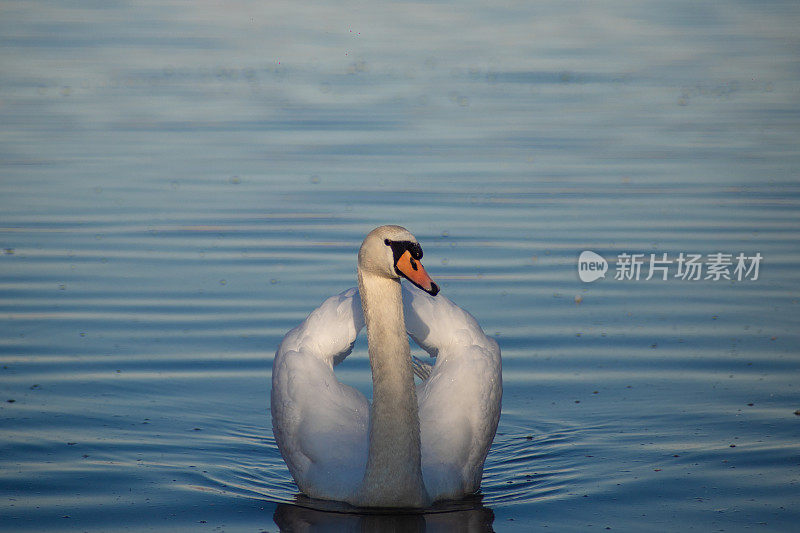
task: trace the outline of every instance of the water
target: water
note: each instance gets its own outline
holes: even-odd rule
[[[789,531],[800,518],[800,380],[800,339],[798,326],[800,77],[797,71],[799,9],[794,2],[675,2],[387,4],[269,2],[264,4],[5,2],[0,7],[0,447],[0,531],[214,530],[275,531],[280,527],[455,530]],[[309,509],[297,494],[273,442],[268,406],[271,357],[283,334],[328,296],[355,285],[355,253],[365,233],[381,223],[402,223],[422,241],[427,268],[450,298],[473,313],[503,349],[505,391],[500,429],[486,464],[482,495],[451,512],[404,516],[353,515]],[[764,259],[756,281],[614,280],[619,253],[760,253]],[[577,277],[577,256],[590,249],[611,261],[606,279],[584,284]],[[364,340],[340,370],[342,379],[370,393]]]

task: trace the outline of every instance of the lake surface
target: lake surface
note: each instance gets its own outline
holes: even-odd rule
[[[800,8],[796,2],[705,2],[309,3],[29,2],[0,3],[0,531],[218,531],[337,530],[534,531],[789,531],[800,521],[800,159]],[[405,225],[421,240],[427,268],[448,297],[471,312],[502,347],[505,386],[500,427],[486,464],[481,496],[452,512],[399,516],[345,514],[307,508],[274,446],[268,405],[272,356],[281,338],[327,297],[355,285],[355,255],[365,233],[384,222]],[[338,375],[368,395],[371,387],[365,341],[361,338]],[[581,282],[577,256],[587,249],[609,261],[605,279]],[[679,254],[700,254],[701,280],[681,279]],[[643,254],[641,277],[623,280],[625,254]],[[763,258],[758,269],[735,273],[738,255]],[[667,253],[666,276],[650,270]]]

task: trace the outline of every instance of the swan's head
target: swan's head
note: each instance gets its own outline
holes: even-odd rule
[[[384,277],[397,279],[402,276],[421,289],[434,296],[439,292],[439,288],[433,281],[427,273],[420,262],[423,254],[422,249],[415,237],[405,228],[394,225],[385,225],[372,230],[366,237],[361,246],[358,256],[358,266],[361,271]]]

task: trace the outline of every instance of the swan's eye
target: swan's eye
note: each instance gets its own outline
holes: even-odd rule
[[[385,239],[384,242],[386,246],[391,246],[392,243],[393,242],[388,239]]]
[[[410,243],[408,249],[411,255],[414,259],[419,260],[423,257],[422,247],[417,243]]]

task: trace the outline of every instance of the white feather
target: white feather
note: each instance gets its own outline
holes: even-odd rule
[[[328,299],[301,324],[286,335],[275,356],[273,366],[271,406],[274,433],[280,450],[300,490],[312,497],[347,501],[358,491],[364,476],[368,450],[369,404],[363,394],[338,380],[332,368],[349,355],[358,332],[365,326],[358,291],[354,288]],[[410,336],[436,360],[430,374],[417,388],[420,424],[422,471],[425,487],[432,500],[457,498],[478,491],[484,463],[498,424],[502,391],[500,350],[496,342],[485,335],[475,319],[441,294],[433,297],[415,288],[404,285],[403,296],[406,328]]]

